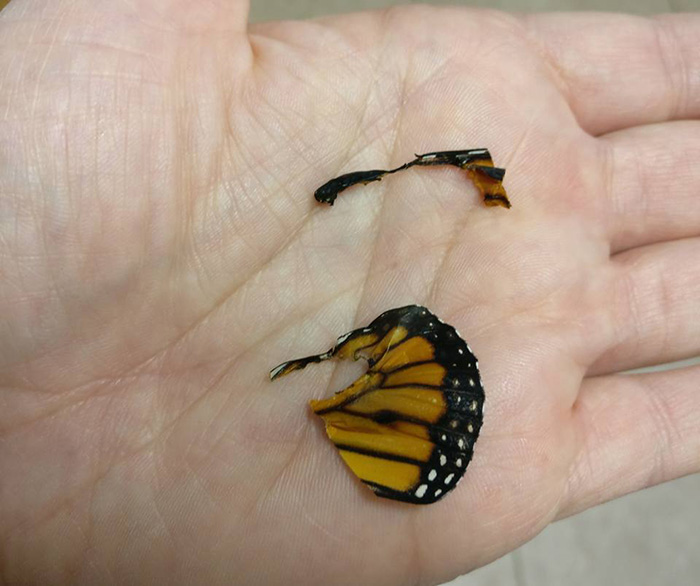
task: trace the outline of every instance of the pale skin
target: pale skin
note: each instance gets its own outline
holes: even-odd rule
[[[552,522],[602,502],[700,469],[700,367],[624,376],[627,369],[692,357],[700,353],[700,152],[700,16],[645,18],[612,15],[514,16],[496,12],[412,7],[306,22],[246,26],[247,4],[232,0],[127,2],[14,0],[0,15],[0,510],[0,584],[434,584],[478,567],[514,549]],[[366,324],[383,311],[409,303],[422,303],[459,330],[479,358],[486,394],[485,422],[472,463],[460,485],[442,501],[424,508],[377,499],[343,465],[306,403],[340,390],[352,374],[324,362],[270,384],[267,371],[281,361],[326,350],[340,334]],[[337,174],[362,169],[395,167],[423,151],[487,147],[505,174],[512,210],[483,207],[467,178],[455,168],[412,169],[343,193],[333,208],[315,203],[312,190]]]

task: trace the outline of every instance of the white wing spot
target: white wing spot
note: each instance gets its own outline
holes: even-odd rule
[[[459,348],[458,351],[459,354],[462,355],[463,355],[464,352],[462,348]]]
[[[470,422],[467,426],[467,430],[469,433],[473,433],[474,432],[474,428],[472,424]]]
[[[456,402],[458,405],[461,401],[461,397],[459,396],[458,397],[457,395]]]
[[[437,489],[434,494],[435,497],[438,497],[441,493],[442,495],[442,491],[441,489]]]
[[[447,438],[445,434],[442,434],[441,436],[441,440],[444,441],[446,441]]]
[[[440,457],[440,465],[443,466],[446,464],[447,460],[446,456],[441,454]]]
[[[470,378],[469,380],[469,384],[472,388],[473,387],[475,386],[475,382],[473,378]]]
[[[416,489],[415,494],[416,497],[421,498],[424,496],[427,490],[428,486],[427,484],[422,484]]]
[[[473,400],[470,405],[470,408],[469,406],[470,411],[475,412],[477,409],[478,405],[476,400]]]
[[[454,477],[454,476],[453,472],[446,477],[444,482],[445,482],[446,485],[450,483]]]
[[[463,466],[462,465],[462,459],[460,458],[459,457],[456,461],[456,465],[459,467]]]
[[[450,422],[450,426],[453,428],[457,428],[458,426],[458,422],[457,420],[453,420]]]
[[[336,345],[339,345],[345,342],[353,333],[354,332],[349,332],[337,338]]]
[[[458,442],[459,449],[460,448],[464,448],[464,441],[461,437]]]
[[[274,379],[278,374],[280,372],[284,369],[285,364],[282,364],[272,370],[269,375],[271,379]]]
[[[433,469],[429,472],[428,478],[431,482],[432,481],[437,477],[437,471],[434,469]]]

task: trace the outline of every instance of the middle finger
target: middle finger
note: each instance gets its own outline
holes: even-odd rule
[[[605,207],[600,211],[605,215],[613,253],[639,246],[700,235],[700,167],[697,163],[700,159],[700,121],[679,121],[632,128],[602,136],[600,142],[605,152],[608,195],[600,200]]]
[[[605,374],[694,357],[700,354],[700,286],[700,237],[674,242],[667,242],[639,248],[616,255],[612,260],[611,283],[600,322],[603,326],[604,351],[590,368],[588,375]]]

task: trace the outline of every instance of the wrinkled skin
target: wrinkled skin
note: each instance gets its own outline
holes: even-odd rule
[[[454,577],[512,550],[558,518],[700,468],[700,368],[621,376],[623,370],[697,355],[700,349],[700,127],[699,16],[642,18],[607,15],[512,16],[497,12],[411,7],[337,18],[246,27],[247,5],[229,0],[128,2],[15,0],[0,16],[0,555],[1,584],[430,584]],[[305,403],[340,389],[353,373],[326,362],[270,384],[267,371],[282,360],[326,350],[339,335],[389,308],[420,302],[457,327],[479,357],[487,395],[485,423],[472,464],[459,487],[438,504],[420,508],[377,499],[345,468]],[[343,171],[397,166],[417,152],[487,146],[506,175],[512,210],[484,208],[464,174],[449,168],[414,169],[344,193],[332,209],[315,203],[312,190]]]

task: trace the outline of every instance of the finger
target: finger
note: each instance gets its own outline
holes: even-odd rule
[[[700,77],[696,73],[700,67],[700,14],[669,15],[650,19],[632,16],[600,13],[572,15],[559,14],[536,16],[527,19],[551,63],[554,76],[565,95],[582,128],[595,135],[631,126],[675,119],[686,119],[700,117]]]
[[[561,518],[631,492],[689,474],[700,471],[700,366],[676,370],[638,375],[615,375],[585,380],[573,412],[573,422],[577,431],[579,446],[570,474],[566,492],[557,516]]]
[[[609,197],[603,200],[613,252],[651,243],[700,235],[700,133],[700,121],[684,121],[631,128],[601,137],[607,157],[607,172],[609,179]]]
[[[610,290],[601,322],[605,328],[605,351],[589,369],[589,374],[603,374],[684,359],[700,355],[700,302],[700,237],[686,240],[658,244],[628,251],[613,257]]]

